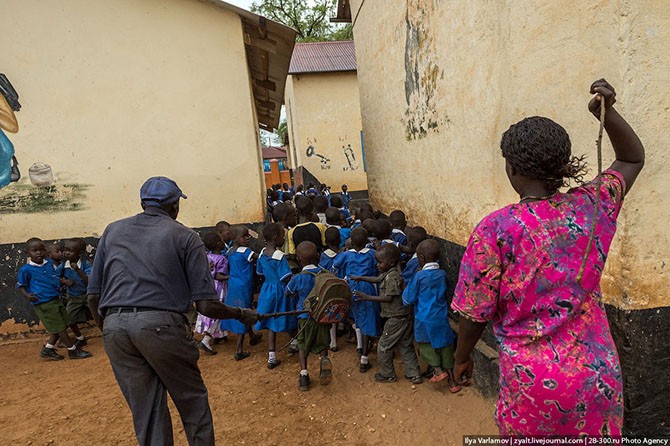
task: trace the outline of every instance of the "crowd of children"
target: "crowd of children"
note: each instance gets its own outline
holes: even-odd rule
[[[201,336],[197,346],[205,353],[217,354],[215,345],[235,334],[236,342],[234,359],[240,362],[251,355],[243,346],[247,334],[251,345],[260,343],[265,330],[268,344],[267,368],[274,369],[282,363],[278,355],[278,334],[286,333],[291,340],[286,346],[291,354],[300,353],[299,388],[304,391],[310,387],[307,359],[310,352],[320,356],[319,382],[324,386],[332,380],[332,365],[327,352],[339,350],[338,337],[348,336],[347,340],[356,344],[359,372],[365,373],[372,369],[371,351],[376,342],[377,371],[374,380],[383,383],[397,381],[393,361],[396,350],[402,359],[405,378],[418,385],[424,376],[434,383],[446,380],[450,391],[459,391],[453,376],[455,338],[447,319],[447,276],[439,266],[440,247],[420,226],[408,227],[405,214],[399,210],[392,211],[387,219],[366,203],[355,206],[345,184],[339,194],[331,194],[327,186],[309,183],[306,189],[300,185],[294,190],[286,184],[268,188],[268,220],[261,231],[265,246],[258,254],[248,246],[252,237],[247,227],[222,221],[202,237],[219,300],[231,306],[257,309],[259,315],[302,311],[319,272],[327,271],[346,281],[353,295],[348,321],[338,324],[320,324],[310,318],[308,313],[262,318],[252,328],[235,320],[217,320],[198,314],[194,321],[194,331]],[[40,356],[49,359],[63,359],[56,346],[64,346],[72,359],[90,357],[82,348],[87,343],[77,325],[90,320],[85,293],[92,264],[84,256],[86,245],[82,238],[64,241],[62,253],[59,244],[47,244],[34,237],[27,242],[28,263],[19,270],[17,285],[51,335]],[[428,369],[421,375],[416,350]],[[253,297],[261,284],[256,303]],[[74,342],[68,335],[68,329],[74,334]]]

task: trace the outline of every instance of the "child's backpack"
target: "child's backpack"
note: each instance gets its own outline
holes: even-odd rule
[[[304,306],[309,312],[312,319],[319,323],[327,324],[338,323],[344,321],[348,314],[351,305],[352,295],[351,291],[346,281],[337,277],[332,273],[326,270],[322,270],[316,273],[307,271],[302,272],[315,276],[315,281],[314,285],[304,302]]]

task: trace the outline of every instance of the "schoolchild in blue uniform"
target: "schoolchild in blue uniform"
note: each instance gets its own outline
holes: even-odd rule
[[[401,260],[405,260],[413,253],[410,248],[396,241],[391,238],[392,228],[390,221],[385,219],[381,219],[376,220],[373,227],[376,240],[375,245],[376,249],[386,244],[392,244],[400,249],[401,255]]]
[[[416,250],[420,268],[406,287],[402,296],[403,304],[408,305],[414,305],[415,323],[415,339],[418,345],[420,355],[433,369],[433,375],[430,382],[436,383],[448,379],[450,392],[454,393],[460,390],[453,379],[454,351],[455,336],[450,327],[447,316],[447,304],[446,300],[447,284],[446,272],[439,268],[438,261],[440,253],[439,245],[436,240],[428,239],[420,243]]]
[[[250,237],[249,230],[243,225],[234,225],[229,228],[233,244],[228,253],[229,271],[228,288],[225,300],[226,305],[244,308],[251,308],[253,300],[253,280],[254,262],[257,258],[257,254],[247,246]],[[250,351],[243,351],[244,334],[251,332],[249,327],[234,319],[224,319],[221,323],[221,329],[237,334],[237,344],[234,359],[239,361],[250,356]],[[250,337],[250,341],[258,339]]]
[[[343,206],[344,207],[348,209],[349,209],[349,204],[351,200],[351,195],[348,191],[348,186],[344,183],[341,187],[341,191],[342,191],[340,195],[342,200]]]
[[[410,259],[407,262],[401,274],[405,284],[409,283],[419,268],[419,264],[418,257],[416,253],[416,249],[421,242],[427,239],[427,232],[423,227],[417,226],[408,231],[408,246],[414,253]]]
[[[328,248],[321,254],[319,265],[322,268],[333,273],[337,273],[333,266],[334,262],[338,255],[341,255],[341,239],[340,232],[337,227],[331,226],[326,231],[325,235]],[[337,345],[337,324],[331,324],[330,331],[330,344],[329,349],[334,352],[340,351]]]
[[[59,276],[63,277],[67,292],[66,307],[71,323],[69,327],[76,337],[75,344],[79,347],[86,345],[86,341],[77,324],[89,322],[87,295],[88,277],[91,273],[92,267],[91,263],[82,257],[86,247],[85,239],[79,238],[75,238],[64,242],[63,256],[67,262],[59,266]]]
[[[346,278],[352,292],[359,291],[368,295],[377,296],[377,290],[375,285],[367,282],[359,282],[348,279],[352,276],[378,276],[377,263],[374,250],[365,247],[367,240],[367,231],[362,228],[355,228],[351,234],[351,244],[353,249],[344,252],[335,259],[334,268]],[[358,348],[361,355],[359,371],[364,374],[372,367],[368,357],[369,337],[379,335],[381,330],[380,307],[378,302],[368,301],[353,301],[351,307],[351,312],[356,326],[355,330],[357,339]]]
[[[308,371],[308,356],[310,352],[321,355],[319,380],[321,385],[328,385],[332,379],[332,365],[328,357],[329,329],[327,325],[317,323],[307,312],[298,316],[298,342],[300,367],[299,388],[302,392],[309,390],[310,382]],[[315,282],[315,276],[323,269],[318,266],[319,256],[316,245],[309,241],[303,241],[296,247],[296,255],[302,267],[302,271],[291,279],[287,286],[287,295],[296,298],[296,310],[305,310],[304,303],[314,286]]]
[[[328,227],[335,227],[340,233],[340,248],[344,247],[347,239],[349,239],[351,233],[351,229],[343,226],[342,216],[337,208],[333,207],[327,208],[325,213],[326,219],[326,223]]]
[[[32,304],[36,314],[50,335],[48,342],[41,350],[40,357],[51,360],[61,360],[65,358],[56,351],[56,343],[59,339],[68,348],[68,358],[73,359],[81,359],[93,356],[88,352],[84,351],[75,344],[68,335],[66,331],[70,321],[65,307],[60,299],[61,287],[65,280],[58,277],[59,273],[50,259],[46,257],[46,249],[42,240],[38,238],[31,238],[26,243],[26,252],[30,258],[27,263],[18,270],[17,287],[25,299]]]
[[[263,234],[266,245],[259,255],[256,269],[257,274],[265,278],[258,299],[257,313],[262,314],[295,310],[294,302],[286,296],[286,286],[292,275],[286,256],[278,247],[283,246],[285,239],[284,227],[277,223],[264,225]],[[298,326],[295,316],[283,316],[274,318],[259,320],[255,325],[255,330],[269,330],[268,339],[268,359],[267,368],[273,369],[282,363],[276,356],[276,334],[293,330]]]
[[[337,208],[342,216],[342,220],[346,225],[350,225],[353,221],[353,220],[349,211],[348,208],[343,205],[342,197],[338,195],[332,195],[330,202],[330,206]]]
[[[399,210],[393,210],[389,216],[389,218],[392,228],[391,239],[407,247],[408,243],[408,239],[404,231],[407,225],[406,217],[403,211]]]

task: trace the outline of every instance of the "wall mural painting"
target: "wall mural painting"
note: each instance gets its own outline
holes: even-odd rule
[[[308,158],[315,157],[319,158],[320,162],[320,166],[321,170],[328,170],[331,168],[330,164],[331,160],[323,155],[317,153],[315,147],[310,143],[306,150],[306,155]]]
[[[343,152],[346,158],[348,165],[343,167],[343,171],[354,170],[358,170],[359,166],[356,160],[354,152],[351,146],[351,144],[347,144],[347,146],[342,146]]]
[[[19,96],[12,84],[4,74],[0,73],[0,214],[20,212],[27,213],[50,211],[66,211],[84,209],[85,192],[89,185],[73,184],[56,184],[51,166],[42,162],[35,162],[29,169],[29,181],[22,181],[17,159],[15,155],[14,146],[4,132],[17,133],[19,128],[15,113],[20,110]],[[9,187],[5,187],[12,183],[16,183]]]
[[[444,72],[436,62],[436,47],[433,32],[433,25],[430,19],[434,14],[438,0],[408,0],[406,15],[405,73],[405,94],[407,107],[405,114],[406,136],[407,140],[419,139],[425,137],[429,131],[437,132],[440,121],[435,102],[440,80],[443,80]]]

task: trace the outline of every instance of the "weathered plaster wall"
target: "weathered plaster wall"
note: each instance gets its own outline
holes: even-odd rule
[[[651,308],[670,304],[670,277],[666,265],[670,257],[670,234],[665,223],[670,217],[670,176],[664,174],[668,159],[664,131],[670,124],[670,89],[666,65],[670,57],[670,10],[664,0],[628,1],[603,0],[596,2],[565,1],[451,2],[424,0],[386,2],[379,0],[351,1],[354,26],[370,196],[373,203],[387,213],[397,207],[406,210],[411,222],[425,226],[432,233],[464,246],[474,225],[486,214],[517,199],[507,181],[499,148],[500,135],[513,123],[526,116],[545,115],[562,124],[570,133],[575,154],[588,153],[594,166],[597,123],[586,110],[590,82],[604,76],[618,89],[618,108],[639,133],[647,149],[647,165],[634,190],[628,195],[602,286],[607,301],[623,309]],[[612,160],[610,143],[604,144],[605,166]]]
[[[336,72],[334,73],[313,73],[288,76],[285,94],[292,156],[291,160],[298,166],[304,166],[321,181],[332,187],[334,191],[339,191],[341,184],[347,184],[350,190],[367,190],[367,181],[364,166],[361,139],[361,116],[356,72]]]
[[[2,72],[7,74],[19,93],[23,109],[16,114],[21,128],[18,134],[10,135],[25,179],[0,191],[1,243],[20,242],[31,236],[55,238],[101,234],[107,223],[139,210],[139,186],[151,175],[166,175],[175,179],[189,197],[181,206],[185,224],[197,227],[208,226],[223,218],[232,221],[260,221],[263,217],[260,159],[240,18],[235,14],[197,0],[176,0],[92,2],[87,0],[7,0],[1,5],[0,28],[12,31],[0,41],[0,51],[3,55]],[[39,191],[28,182],[28,166],[38,161],[50,164],[57,179],[54,188]]]

